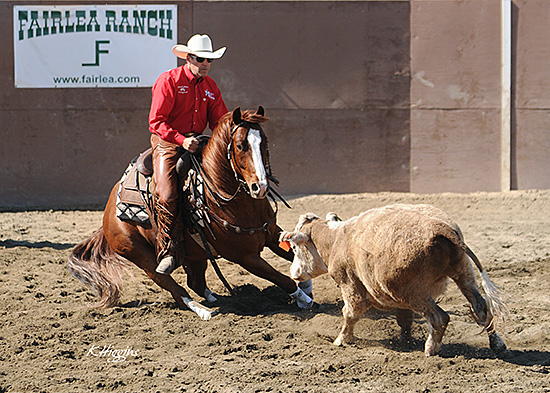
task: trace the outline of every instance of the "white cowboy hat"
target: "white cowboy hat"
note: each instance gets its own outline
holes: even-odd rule
[[[179,44],[173,46],[172,50],[175,55],[180,58],[186,59],[187,54],[191,54],[209,59],[218,59],[222,57],[226,50],[226,47],[223,47],[213,52],[212,45],[212,41],[208,35],[203,35],[197,34],[192,36],[187,43],[187,46]]]

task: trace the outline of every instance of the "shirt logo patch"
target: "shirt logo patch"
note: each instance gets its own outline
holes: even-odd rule
[[[181,86],[176,87],[178,88],[178,93],[181,94],[187,94],[189,91],[189,86],[185,85]]]
[[[205,90],[205,95],[212,100],[215,100],[215,96],[214,93],[210,92],[209,90]]]

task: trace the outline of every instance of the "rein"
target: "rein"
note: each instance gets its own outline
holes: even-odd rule
[[[249,130],[256,124],[247,121],[243,121],[236,124],[231,128],[230,139],[227,149],[227,158],[233,171],[238,184],[237,188],[231,196],[225,197],[220,191],[215,189],[214,184],[207,176],[202,166],[194,155],[191,155],[193,169],[202,176],[206,190],[219,208],[223,208],[219,202],[228,203],[234,200],[241,191],[243,191],[250,195],[247,183],[239,177],[234,164],[233,142],[233,138],[237,130],[244,126]],[[280,200],[289,208],[291,208],[281,195],[274,190],[269,183],[270,181],[278,185],[279,181],[272,175],[269,152],[269,148],[267,145],[267,157],[266,172],[268,180],[268,190],[267,194],[275,204],[274,215],[260,227],[244,228],[233,224],[217,215],[205,203],[200,208],[217,223],[227,230],[231,230],[236,233],[253,234],[263,231],[267,232],[270,225],[276,218],[278,211],[278,206],[276,197]]]
[[[231,230],[238,234],[243,233],[252,235],[259,232],[264,231],[267,233],[269,232],[269,226],[276,218],[278,212],[278,208],[277,201],[270,195],[275,205],[274,213],[270,220],[269,220],[259,227],[251,228],[243,228],[239,226],[234,225],[223,219],[208,209],[209,210],[209,214],[214,220],[216,222],[224,228],[228,230]]]
[[[223,210],[220,201],[226,204],[234,200],[239,193],[243,190],[250,195],[248,186],[244,180],[239,177],[235,167],[233,153],[233,138],[236,132],[241,126],[247,126],[248,130],[255,124],[247,121],[243,121],[234,125],[230,133],[230,140],[228,144],[226,156],[229,162],[238,183],[237,188],[231,196],[227,197],[223,196],[219,190],[215,189],[215,184],[206,174],[198,159],[191,153],[191,162],[193,170],[202,177],[204,186],[203,196],[195,206],[202,211],[205,219],[204,229],[195,221],[194,227],[198,233],[203,244],[203,247],[216,273],[228,291],[233,295],[234,291],[223,275],[216,262],[216,258],[203,231],[207,229],[215,241],[214,233],[208,224],[213,221],[226,230],[234,232],[238,234],[247,234],[252,235],[259,232],[265,232],[269,235],[269,227],[276,219],[278,208],[277,200],[275,199],[274,194],[289,208],[288,203],[270,186],[269,181],[273,181],[277,186],[280,182],[272,175],[268,145],[266,159],[267,163],[265,166],[268,182],[268,190],[267,194],[273,201],[275,205],[274,213],[272,217],[260,227],[249,228],[245,228],[232,224],[228,221],[218,216],[208,205],[204,196],[207,192],[218,207]]]

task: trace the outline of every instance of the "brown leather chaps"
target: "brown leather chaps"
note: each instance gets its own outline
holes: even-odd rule
[[[178,145],[167,142],[163,140],[156,134],[152,134],[150,139],[153,152],[152,160],[153,162],[153,176],[155,184],[154,203],[156,212],[158,229],[156,243],[157,262],[166,256],[170,255],[175,257],[175,249],[176,245],[181,246],[180,244],[183,238],[179,222],[179,202],[178,175],[176,171],[177,161],[181,154],[177,149]]]

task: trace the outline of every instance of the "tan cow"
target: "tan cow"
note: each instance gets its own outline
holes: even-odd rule
[[[401,334],[405,338],[409,337],[414,312],[423,316],[429,321],[430,333],[425,345],[425,356],[437,355],[450,316],[437,305],[435,300],[444,293],[449,278],[453,279],[471,305],[472,314],[476,322],[488,332],[491,349],[498,355],[506,351],[506,346],[495,330],[498,321],[503,319],[506,309],[500,298],[500,291],[490,280],[475,254],[465,245],[460,228],[446,213],[430,205],[411,205],[397,204],[367,211],[346,221],[340,220],[331,212],[324,221],[312,213],[301,216],[294,232],[282,232],[280,240],[289,242],[296,254],[290,270],[292,278],[299,281],[304,281],[328,272],[340,287],[345,304],[343,308],[344,324],[333,344],[340,345],[353,339],[353,327],[365,311],[372,306],[384,310],[397,309],[397,321],[402,330]],[[485,298],[480,294],[471,261],[480,271]]]

